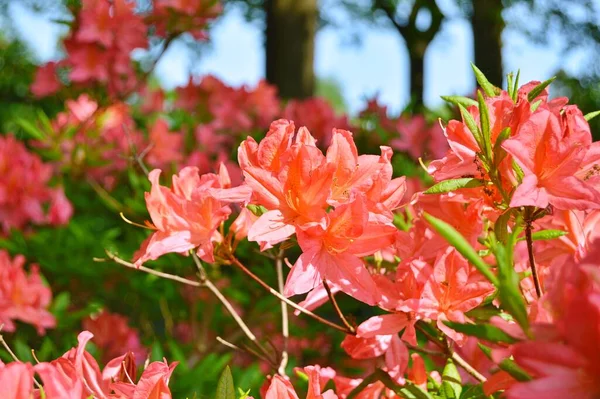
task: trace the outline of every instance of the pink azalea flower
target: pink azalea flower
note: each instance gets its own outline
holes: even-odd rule
[[[523,182],[517,186],[511,201],[511,207],[534,206],[544,209],[550,204],[560,209],[574,209],[583,210],[600,208],[600,193],[582,177],[576,175],[580,170],[592,140],[589,127],[580,110],[573,106],[567,106],[562,116],[549,109],[540,107],[519,129],[514,137],[505,141],[502,146],[512,156],[524,172]]]
[[[2,390],[2,399],[29,399],[33,393],[33,369],[30,364],[15,362],[5,365],[0,362],[0,386]]]
[[[411,157],[416,160],[424,156],[428,159],[434,159],[443,157],[448,148],[443,132],[439,124],[435,123],[430,127],[423,115],[416,115],[409,118],[404,117],[399,119],[397,125],[397,131],[401,134],[401,139],[395,139],[390,142],[390,146],[395,149],[408,152]]]
[[[345,115],[337,116],[335,111],[327,101],[318,97],[314,97],[303,100],[291,100],[287,105],[283,112],[283,117],[287,119],[296,121],[297,125],[307,127],[315,136],[320,147],[325,148],[329,146],[334,128],[343,129],[350,129],[350,125]]]
[[[132,352],[135,356],[136,363],[143,363],[147,354],[147,350],[141,344],[138,331],[129,326],[127,318],[121,315],[105,311],[83,320],[82,325],[84,329],[91,332],[95,337],[95,343],[102,351],[102,360],[107,361],[121,355],[124,352]]]
[[[34,80],[30,88],[31,92],[37,97],[45,97],[55,93],[61,88],[61,84],[58,79],[56,73],[56,62],[50,62],[37,69]]]
[[[172,188],[161,186],[159,182],[160,170],[154,170],[148,175],[152,185],[151,191],[145,195],[147,207],[156,230],[144,243],[136,256],[136,265],[140,265],[148,260],[153,260],[167,253],[173,252],[184,254],[196,247],[198,255],[204,260],[210,262],[214,261],[213,254],[213,242],[219,242],[222,238],[217,230],[220,224],[226,220],[231,213],[231,209],[226,204],[230,202],[244,202],[249,193],[246,186],[230,189],[230,180],[224,168],[222,168],[219,175],[207,174],[200,176],[196,167],[185,167],[178,175],[174,175]]]
[[[461,323],[469,322],[464,313],[479,306],[484,300],[489,295],[494,291],[494,287],[480,274],[473,269],[463,257],[459,255],[454,248],[450,248],[439,254],[433,266],[432,272],[424,286],[420,299],[410,299],[405,302],[405,306],[424,317],[437,321],[437,327],[460,345],[464,343],[465,338],[463,334],[457,333],[442,322],[446,320]]]
[[[328,381],[335,377],[335,371],[329,368],[324,368],[317,365],[313,366],[308,366],[298,370],[304,372],[308,377],[308,391],[306,399],[336,399],[339,397],[331,390],[322,392]],[[263,395],[264,399],[299,399],[299,398],[290,382],[279,375],[276,375],[271,378],[270,384]]]
[[[37,364],[33,368],[42,379],[44,392],[47,399],[86,399],[92,396],[99,399],[117,398],[122,399],[170,399],[171,395],[168,385],[169,379],[177,363],[169,365],[165,362],[152,362],[144,370],[138,382],[133,382],[136,378],[136,367],[131,352],[111,360],[101,372],[97,362],[84,348],[94,335],[86,330],[78,335],[78,346],[70,350],[60,358],[52,361]]]
[[[0,219],[3,232],[8,234],[11,228],[24,229],[29,223],[42,224],[65,224],[72,214],[72,208],[61,188],[52,188],[48,187],[53,171],[51,165],[43,163],[38,156],[28,151],[22,142],[18,141],[10,135],[0,137]],[[47,205],[50,205],[50,210],[46,211]]]
[[[145,159],[150,166],[157,168],[166,168],[173,164],[177,164],[181,162],[183,158],[183,152],[184,136],[179,132],[170,132],[168,124],[164,119],[158,119],[154,124],[150,130],[149,138],[151,147]]]
[[[396,333],[385,335],[374,335],[369,338],[363,338],[347,335],[342,343],[342,347],[352,358],[359,359],[370,359],[378,357],[382,355],[384,356],[385,369],[392,378],[400,384],[404,384],[404,374],[408,366],[409,354],[408,349]]]
[[[379,299],[379,290],[360,258],[374,253],[381,247],[389,246],[394,242],[396,230],[392,225],[382,223],[373,216],[369,217],[364,199],[359,197],[351,203],[339,206],[334,210],[327,214],[327,228],[317,224],[304,230],[297,230],[298,242],[303,252],[289,273],[284,292],[288,296],[307,292],[317,287],[323,280],[327,280],[331,285],[361,301],[370,304],[375,304]]]
[[[32,265],[29,275],[24,271],[25,258],[20,255],[12,259],[5,250],[0,250],[0,324],[4,324],[5,331],[15,331],[15,319],[36,326],[39,335],[44,334],[46,329],[55,327],[56,321],[54,317],[48,310],[52,298],[52,294],[49,288],[45,286],[41,278],[37,265]]]

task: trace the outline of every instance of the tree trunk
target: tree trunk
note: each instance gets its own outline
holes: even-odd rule
[[[410,82],[411,106],[412,112],[421,112],[424,108],[424,60],[426,49],[433,40],[440,29],[444,16],[437,4],[435,0],[416,0],[413,5],[407,21],[401,22],[396,19],[396,14],[398,3],[392,0],[373,0],[373,7],[382,10],[404,40],[409,54],[410,62]],[[431,16],[431,21],[430,25],[426,30],[422,31],[417,28],[417,16],[421,10],[428,10]]]
[[[410,63],[410,85],[411,101],[416,111],[420,111],[422,109],[424,102],[424,54],[419,54],[409,51]]]
[[[316,32],[318,11],[317,0],[265,0],[266,23],[265,34],[266,62],[266,79],[277,87],[280,95],[283,99],[296,98],[305,98],[313,95],[315,88],[314,59],[314,41]]]
[[[501,35],[505,25],[502,15],[503,6],[501,0],[473,0],[473,10],[471,19],[473,31],[475,56],[475,64],[486,76],[491,83],[497,86],[501,87],[504,77],[502,61],[502,48]]]

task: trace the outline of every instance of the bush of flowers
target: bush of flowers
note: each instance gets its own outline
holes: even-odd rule
[[[521,85],[509,74],[506,91],[494,86],[474,67],[479,87],[475,97],[445,97],[449,104],[443,113],[393,116],[373,98],[356,118],[337,114],[324,98],[280,101],[275,88],[263,81],[254,87],[231,87],[214,76],[192,77],[187,85],[167,93],[150,82],[157,57],[145,63],[132,58],[132,51],[159,45],[159,58],[181,34],[206,41],[209,24],[221,10],[215,1],[158,0],[150,11],[139,12],[129,0],[86,0],[70,9],[74,16],[64,41],[65,59],[39,67],[29,86],[33,96],[65,98],[61,111],[38,108],[34,118],[14,117],[15,132],[0,135],[0,397],[9,399],[152,398],[283,399],[300,398],[594,398],[600,395],[599,345],[600,333],[600,146],[593,142],[588,122],[595,114],[585,115],[565,98],[549,98],[549,81]]]

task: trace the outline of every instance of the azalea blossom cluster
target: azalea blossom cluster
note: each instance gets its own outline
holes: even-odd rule
[[[170,377],[177,363],[168,364],[166,360],[149,363],[144,369],[138,380],[137,375],[137,367],[134,354],[130,351],[109,361],[101,371],[94,357],[84,348],[94,336],[88,331],[84,331],[78,335],[78,346],[71,349],[58,359],[33,365],[29,363],[13,362],[6,365],[0,362],[0,384],[3,394],[8,394],[10,398],[23,399],[40,396],[49,399],[111,398],[132,399],[171,398],[171,392],[168,386]],[[33,380],[36,373],[41,379],[41,385]]]
[[[188,32],[197,40],[206,40],[208,35],[205,29],[207,24],[221,13],[222,7],[220,3],[216,0],[159,0],[154,3],[154,10],[147,20],[155,23],[158,36],[167,37],[177,35],[181,33]]]
[[[37,265],[31,265],[28,274],[25,269],[25,259],[21,254],[11,259],[7,251],[0,249],[0,323],[5,331],[11,332],[16,330],[15,320],[21,321],[32,325],[36,327],[38,334],[43,335],[46,329],[55,328],[56,320],[48,309],[52,299],[52,291],[44,284]]]
[[[397,117],[390,117],[386,106],[379,103],[376,97],[368,101],[365,107],[359,114],[362,122],[360,126],[363,131],[363,135],[368,136],[368,140],[385,142],[389,140],[389,144],[394,150],[407,153],[414,160],[422,159],[431,160],[442,157],[449,147],[442,128],[438,121],[430,122],[430,117],[423,114],[404,114]]]
[[[279,111],[279,101],[275,87],[262,80],[253,88],[245,86],[233,87],[228,85],[212,75],[208,75],[198,79],[190,78],[187,85],[176,89],[177,97],[175,107],[199,116],[201,120],[207,122],[205,127],[217,132],[239,135],[245,132],[266,128],[271,121],[276,117]]]
[[[263,250],[286,240],[295,234],[303,253],[291,269],[285,288],[286,295],[303,294],[322,286],[324,281],[363,302],[373,305],[380,299],[380,293],[366,266],[361,259],[394,244],[397,230],[392,222],[392,211],[398,207],[405,190],[404,177],[392,179],[391,152],[390,147],[381,147],[381,155],[359,155],[350,132],[335,129],[332,136],[332,142],[325,155],[316,145],[316,141],[305,127],[296,131],[293,122],[280,120],[273,123],[265,138],[259,144],[250,137],[241,144],[238,154],[239,164],[243,171],[246,183],[252,190],[252,203],[263,207],[266,211],[252,226],[248,234],[249,240],[259,242]]]
[[[548,100],[547,83],[534,82],[502,92],[482,80],[485,93],[478,93],[478,100],[458,99],[463,121],[452,120],[443,128],[450,147],[442,158],[431,162],[428,169],[437,184],[403,202],[406,186],[404,177],[393,178],[390,147],[381,147],[381,155],[359,155],[351,132],[334,128],[324,153],[306,127],[297,128],[288,120],[276,120],[260,143],[250,137],[241,143],[237,157],[245,182],[236,188],[220,183],[217,175],[188,178],[189,169],[174,177],[172,190],[157,184],[158,171],[151,172],[153,191],[147,195],[148,208],[157,231],[143,247],[137,265],[168,252],[186,253],[194,248],[203,260],[237,264],[228,247],[231,243],[217,227],[229,216],[232,201],[245,206],[231,231],[258,243],[264,252],[294,237],[302,253],[291,268],[282,293],[288,297],[308,293],[301,306],[313,310],[340,292],[385,311],[349,329],[341,347],[353,358],[371,361],[372,369],[382,369],[387,377],[369,384],[336,376],[332,369],[316,366],[303,369],[309,380],[309,397],[344,397],[360,384],[363,398],[394,397],[396,389],[418,389],[422,394],[443,389],[444,382],[437,370],[427,370],[418,348],[421,333],[428,338],[433,361],[445,363],[445,357],[459,363],[463,381],[484,382],[485,391],[506,390],[509,397],[524,398],[543,391],[548,378],[562,380],[563,395],[576,393],[581,397],[594,397],[596,372],[583,343],[593,341],[597,325],[586,326],[583,314],[596,314],[595,227],[600,206],[597,183],[597,144],[593,144],[585,115],[563,98]],[[285,376],[277,375],[264,387],[263,398],[299,397]],[[487,323],[492,331],[506,331],[508,339],[469,329]],[[184,213],[197,205],[203,208],[193,214],[213,215],[200,220]],[[483,320],[474,311],[483,307],[494,315]],[[329,379],[335,381],[336,392],[322,390]],[[575,340],[569,336],[568,326],[578,326]],[[487,353],[477,345],[483,341],[491,349]],[[194,182],[185,193],[184,180]],[[218,257],[211,255],[216,242]],[[524,374],[514,374],[517,366]],[[552,365],[550,372],[541,365]]]
[[[599,373],[595,348],[598,344],[600,306],[597,300],[600,290],[598,283],[598,274],[600,269],[598,240],[591,243],[592,249],[580,260],[571,259],[552,269],[555,282],[538,307],[539,314],[532,315],[531,333],[529,339],[519,328],[500,322],[500,326],[518,342],[510,346],[494,350],[494,359],[499,363],[509,356],[531,376],[532,380],[517,380],[505,371],[499,371],[483,385],[489,393],[502,389],[506,389],[507,398],[554,397],[574,396],[584,398],[591,398],[600,394]]]
[[[104,310],[99,313],[91,316],[83,320],[82,325],[83,329],[92,333],[95,337],[95,345],[102,349],[102,360],[106,362],[120,355],[124,351],[132,353],[137,364],[142,364],[145,360],[147,355],[147,351],[141,344],[138,330],[129,326],[128,319],[122,315]]]
[[[108,188],[113,187],[118,179],[118,173],[124,171],[132,162],[132,156],[145,148],[144,137],[136,128],[128,104],[116,102],[110,106],[103,108],[86,94],[82,94],[76,100],[66,100],[66,110],[57,115],[51,126],[42,138],[34,142],[35,146],[56,160],[55,164],[58,170],[69,171],[72,176],[85,176],[101,183]]]
[[[475,69],[481,89],[475,98],[447,97],[460,113],[460,119],[437,123],[422,115],[393,118],[373,99],[361,115],[362,124],[356,128],[319,98],[280,103],[274,88],[261,81],[255,88],[231,87],[210,75],[176,90],[175,101],[167,100],[163,92],[145,87],[142,113],[151,116],[141,123],[132,117],[138,110],[120,101],[104,108],[85,94],[67,104],[67,111],[57,115],[45,140],[35,141],[40,150],[60,153],[58,168],[75,170],[110,189],[133,162],[142,169],[149,165],[150,191],[144,194],[150,220],[143,225],[152,232],[129,262],[120,259],[121,264],[186,284],[188,290],[205,287],[193,300],[214,294],[236,321],[251,345],[226,344],[258,359],[268,376],[259,395],[267,399],[300,397],[302,389],[289,378],[287,359],[308,345],[331,345],[329,340],[310,341],[289,336],[287,308],[282,307],[282,334],[264,348],[265,331],[272,335],[274,325],[246,326],[244,309],[221,294],[226,279],[211,282],[220,266],[241,271],[294,310],[345,333],[340,346],[363,373],[352,377],[341,364],[307,366],[294,370],[308,381],[308,398],[457,398],[475,385],[487,395],[502,395],[514,399],[537,397],[596,397],[600,392],[595,356],[599,330],[598,281],[600,230],[600,145],[593,142],[588,121],[594,115],[585,115],[565,98],[549,98],[548,82],[530,82],[520,88],[510,75],[507,91],[494,87]],[[102,313],[84,322],[84,329],[94,332],[107,364],[103,373],[84,347],[91,334],[81,333],[79,347],[56,361],[32,366],[16,363],[0,366],[0,377],[22,373],[24,392],[33,394],[32,375],[38,372],[46,393],[62,392],[63,397],[171,397],[167,384],[173,368],[163,361],[150,364],[136,384],[134,357],[139,365],[147,353],[124,316]],[[274,263],[278,289],[264,281],[235,254],[246,238]],[[148,268],[147,263],[169,253],[192,255],[198,280],[171,275]],[[393,148],[418,160],[435,183],[430,187],[398,175],[392,166]],[[155,6],[167,19],[183,13],[193,20],[210,14],[213,2],[156,2]],[[393,135],[376,136],[390,144],[381,146],[377,155],[358,154],[360,143],[374,144],[363,133],[382,129]],[[372,308],[348,317],[335,298],[347,296]],[[341,324],[319,315],[324,304],[330,304]],[[189,339],[191,324],[177,323],[177,333]],[[230,159],[231,148],[238,145],[237,163]],[[7,290],[14,303],[22,303],[22,297]],[[248,135],[268,130],[260,140]],[[177,118],[177,111],[186,111],[186,117]],[[163,175],[172,183],[160,183]]]
[[[62,187],[51,187],[50,183],[53,177],[53,170],[52,165],[45,163],[35,154],[29,151],[22,142],[11,135],[1,135],[0,140],[0,220],[2,233],[9,234],[11,229],[22,230],[28,228],[31,224],[40,225],[48,224],[57,226],[66,224],[72,216],[73,210],[72,205],[66,197]]]
[[[141,16],[135,13],[135,2],[124,0],[109,1],[105,0],[87,0],[82,2],[81,9],[77,12],[69,35],[64,43],[67,55],[66,59],[58,63],[50,63],[42,67],[38,73],[32,89],[33,93],[39,96],[46,96],[52,94],[60,88],[56,74],[56,67],[67,67],[69,71],[69,80],[74,83],[85,85],[99,83],[107,85],[110,93],[115,94],[122,93],[132,88],[136,83],[135,71],[131,62],[130,53],[137,48],[144,48],[148,47],[147,34],[147,28]]]
[[[330,146],[333,129],[351,130],[352,127],[348,119],[347,115],[337,115],[334,109],[325,99],[318,97],[313,97],[302,100],[291,100],[286,104],[282,115],[284,119],[292,120],[299,126],[304,126],[308,127],[320,147],[325,148]]]
[[[197,167],[186,167],[172,178],[173,183],[170,189],[159,184],[160,170],[150,171],[149,178],[153,187],[146,195],[146,204],[152,220],[151,228],[156,231],[144,242],[135,257],[138,266],[149,260],[153,260],[167,253],[177,253],[186,254],[191,250],[196,249],[197,255],[205,261],[214,262],[214,243],[222,242],[223,238],[218,229],[231,213],[230,203],[245,202],[251,193],[246,186],[232,187],[226,168],[222,166],[218,174],[205,174],[200,176]]]
[[[146,16],[136,12],[136,2],[129,0],[83,0],[80,7],[73,7],[74,20],[71,25],[69,34],[64,42],[67,58],[58,62],[49,62],[38,69],[31,91],[35,95],[41,97],[53,94],[59,90],[62,85],[58,75],[59,70],[67,69],[69,81],[81,87],[104,86],[112,96],[125,96],[136,90],[139,83],[131,56],[132,50],[149,48],[149,30],[169,41],[181,34],[190,31],[198,40],[205,40],[207,36],[204,30],[208,22],[220,14],[221,8],[217,1],[209,0],[184,1],[178,0],[162,0],[157,2]]]

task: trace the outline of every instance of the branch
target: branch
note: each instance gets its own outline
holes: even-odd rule
[[[230,261],[270,293],[279,299],[297,310],[330,327],[348,334],[356,335],[345,327],[329,321],[290,300],[272,288],[252,272],[245,266],[232,254],[230,254]]]
[[[541,284],[536,266],[535,261],[533,250],[532,228],[532,224],[531,220],[526,220],[526,225],[525,230],[527,245],[530,266],[531,268],[533,281],[534,281],[535,289],[538,299],[543,295]]]
[[[384,0],[374,0],[374,6],[381,10],[385,13],[389,20],[398,31],[401,36],[405,37],[408,32],[405,26],[401,25],[396,21],[395,14],[396,9],[388,1]]]
[[[356,330],[348,321],[341,310],[326,280],[327,279],[323,279],[322,283],[333,306],[336,312],[341,320],[348,330],[352,332],[354,334],[356,334]]]
[[[454,351],[450,350],[451,352],[451,359],[468,373],[476,379],[481,382],[486,382],[487,378],[480,373],[464,359]]]
[[[166,279],[176,281],[180,283],[196,287],[200,287],[203,285],[201,283],[174,275],[158,271],[142,266],[137,267],[137,266],[118,257],[110,251],[106,250],[105,251],[109,259],[121,265],[150,274]],[[107,260],[103,258],[92,258],[96,262],[106,262]]]
[[[108,257],[113,261],[121,265],[166,279],[175,281],[184,284],[196,287],[207,287],[217,298],[224,306],[236,322],[247,337],[263,352],[264,356],[258,356],[271,364],[276,369],[275,364],[266,350],[258,341],[256,337],[250,330],[230,303],[222,294],[219,290],[211,281],[207,279],[202,266],[199,260],[194,253],[193,257],[199,270],[201,282],[198,282],[170,274],[161,272],[142,266],[137,267],[133,264],[118,257],[106,249],[105,251]],[[93,260],[97,262],[105,262],[107,259],[97,258]]]
[[[415,324],[415,328],[421,332],[422,334],[426,336],[428,340],[432,342],[442,350],[443,354],[450,358],[454,361],[468,373],[481,382],[487,381],[487,378],[480,373],[464,359],[460,355],[450,348],[446,339],[442,340],[435,337],[430,334],[420,326],[417,324]]]
[[[5,349],[13,359],[15,362],[22,363],[6,342],[3,337],[1,333],[4,326],[4,324],[0,324],[0,343]],[[32,378],[35,384],[39,389],[43,389],[41,384],[38,382],[36,378]]]
[[[280,363],[278,371],[279,375],[286,375],[285,371],[289,357],[288,352],[289,330],[288,308],[285,302],[281,301],[282,326],[283,346]],[[283,260],[284,252],[281,248],[276,258],[276,268],[278,283],[278,287],[279,293],[283,295],[284,286],[283,271]]]
[[[254,343],[258,349],[262,352],[268,362],[275,368],[277,368],[274,361],[270,358],[270,354],[258,340],[237,312],[233,306],[214,284],[208,279],[205,271],[200,260],[194,251],[190,251],[191,254],[199,273],[200,278],[202,285],[208,288],[219,300],[227,310],[250,341]]]

